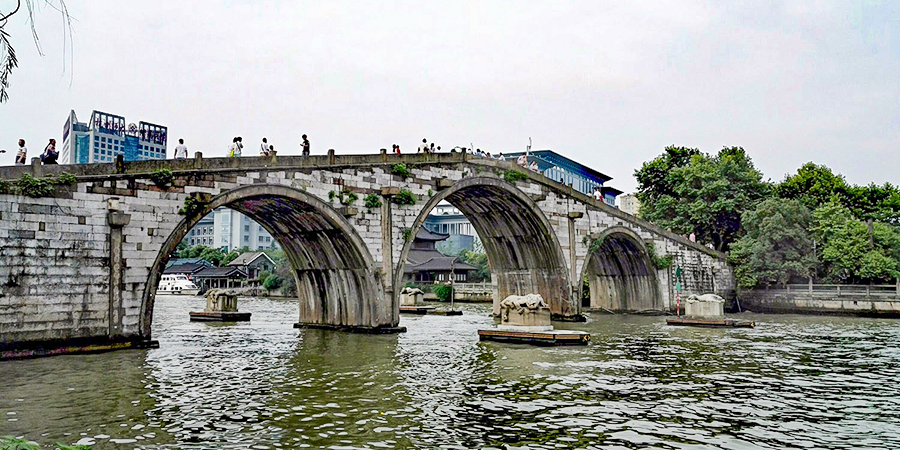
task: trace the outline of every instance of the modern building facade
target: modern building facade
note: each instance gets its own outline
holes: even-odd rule
[[[613,178],[550,150],[537,150],[529,152],[528,163],[536,162],[541,173],[551,179],[573,187],[577,191],[589,196],[593,196],[595,189],[600,189],[605,203],[615,208],[615,198],[623,192],[605,184]],[[503,154],[506,160],[514,161],[525,152]]]
[[[637,198],[635,194],[627,194],[618,197],[620,205],[619,206],[620,210],[629,214],[636,216],[638,215],[640,206],[640,202]]]
[[[461,249],[465,249],[480,253],[484,251],[482,243],[474,228],[466,217],[454,206],[446,202],[441,202],[436,206],[425,220],[424,225],[428,230],[436,233],[448,235],[447,239],[437,242],[436,249],[446,255],[457,255]]]
[[[190,246],[202,245],[213,248],[220,248],[226,251],[230,251],[245,247],[255,250],[279,247],[268,231],[246,216],[229,208],[221,207],[206,215],[188,232],[183,241]]]
[[[65,122],[59,160],[59,164],[76,164],[107,163],[115,160],[116,155],[123,155],[125,161],[133,161],[157,159],[165,159],[167,154],[167,127],[142,121],[137,124],[127,124],[124,117],[94,110],[88,123],[79,122],[73,109]]]
[[[228,251],[244,247],[252,249],[263,249],[277,247],[273,238],[265,229],[248,217],[236,211],[226,208],[217,208],[214,212],[214,242],[213,247],[224,249]]]

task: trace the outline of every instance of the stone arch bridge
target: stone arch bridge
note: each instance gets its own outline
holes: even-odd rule
[[[398,297],[405,258],[413,237],[432,208],[444,199],[467,215],[484,243],[494,279],[495,302],[511,294],[542,293],[557,320],[577,320],[585,306],[617,310],[674,309],[674,271],[657,262],[668,256],[683,269],[683,295],[713,291],[725,296],[733,289],[734,277],[723,255],[618,210],[538,174],[519,170],[514,164],[459,153],[399,156],[386,154],[337,156],[331,151],[325,156],[287,156],[206,159],[198,152],[193,159],[62,166],[0,167],[0,179],[14,182],[26,174],[38,177],[71,173],[78,181],[57,187],[51,195],[34,199],[0,187],[0,349],[11,355],[27,355],[35,349],[92,348],[141,345],[150,341],[155,293],[162,269],[178,243],[204,214],[222,205],[244,213],[269,231],[287,253],[299,290],[299,323],[311,326],[378,332],[396,331],[399,323]],[[153,172],[166,168],[174,174],[174,182],[158,187],[152,180]],[[591,280],[591,301],[582,303],[582,279]],[[349,205],[341,204],[341,192],[354,192],[358,199]],[[395,202],[408,191],[419,199],[412,205]],[[409,176],[391,174],[398,162],[407,165]],[[381,205],[367,209],[364,199],[373,193]],[[195,214],[179,214],[188,201],[199,208]]]

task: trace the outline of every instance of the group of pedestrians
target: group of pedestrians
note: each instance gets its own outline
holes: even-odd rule
[[[532,161],[529,166],[527,154],[522,154],[517,158],[516,163],[519,166],[534,172],[540,172],[540,169],[536,161]]]
[[[241,157],[242,155],[243,144],[241,135],[233,138],[232,144],[228,146],[227,153],[229,157]],[[268,142],[267,138],[263,136],[260,146],[259,156],[271,156],[275,155],[275,146]],[[310,156],[310,142],[306,134],[302,134],[301,151],[302,156]],[[176,158],[178,157],[178,153],[176,150]],[[184,142],[180,138],[179,142]]]
[[[55,139],[50,138],[48,143],[43,152],[41,153],[40,158],[43,164],[58,164],[58,152],[55,147],[56,143]],[[27,152],[26,141],[23,139],[18,139],[18,148],[15,159],[15,165],[25,165],[27,162]]]

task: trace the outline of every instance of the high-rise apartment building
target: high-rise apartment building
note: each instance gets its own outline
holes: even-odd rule
[[[64,124],[62,146],[58,163],[63,164],[75,164],[106,163],[114,161],[116,156],[120,154],[124,156],[125,161],[132,161],[156,159],[165,159],[167,154],[167,127],[142,121],[137,124],[127,124],[124,117],[94,110],[88,123],[79,122],[73,109]]]
[[[637,216],[639,211],[640,206],[640,202],[634,194],[627,194],[618,197],[620,204],[620,210],[632,215]]]
[[[246,216],[232,209],[220,207],[204,217],[188,232],[183,241],[190,246],[196,246],[201,245],[213,248],[220,248],[226,251],[247,247],[253,250],[266,249],[278,246],[272,236],[262,227]]]

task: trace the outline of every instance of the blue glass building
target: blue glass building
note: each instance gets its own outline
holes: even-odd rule
[[[62,144],[60,151],[59,164],[73,164],[106,163],[114,161],[116,156],[121,154],[126,161],[165,159],[167,154],[167,127],[142,121],[137,124],[132,123],[127,125],[124,117],[94,110],[88,123],[79,122],[73,109],[64,124]]]
[[[605,204],[615,207],[615,198],[623,192],[605,184],[613,178],[550,150],[538,150],[529,152],[528,163],[537,162],[540,172],[552,180],[568,185],[572,185],[573,189],[586,195],[592,196],[596,188],[600,188]],[[514,161],[525,152],[503,154],[506,160]]]

